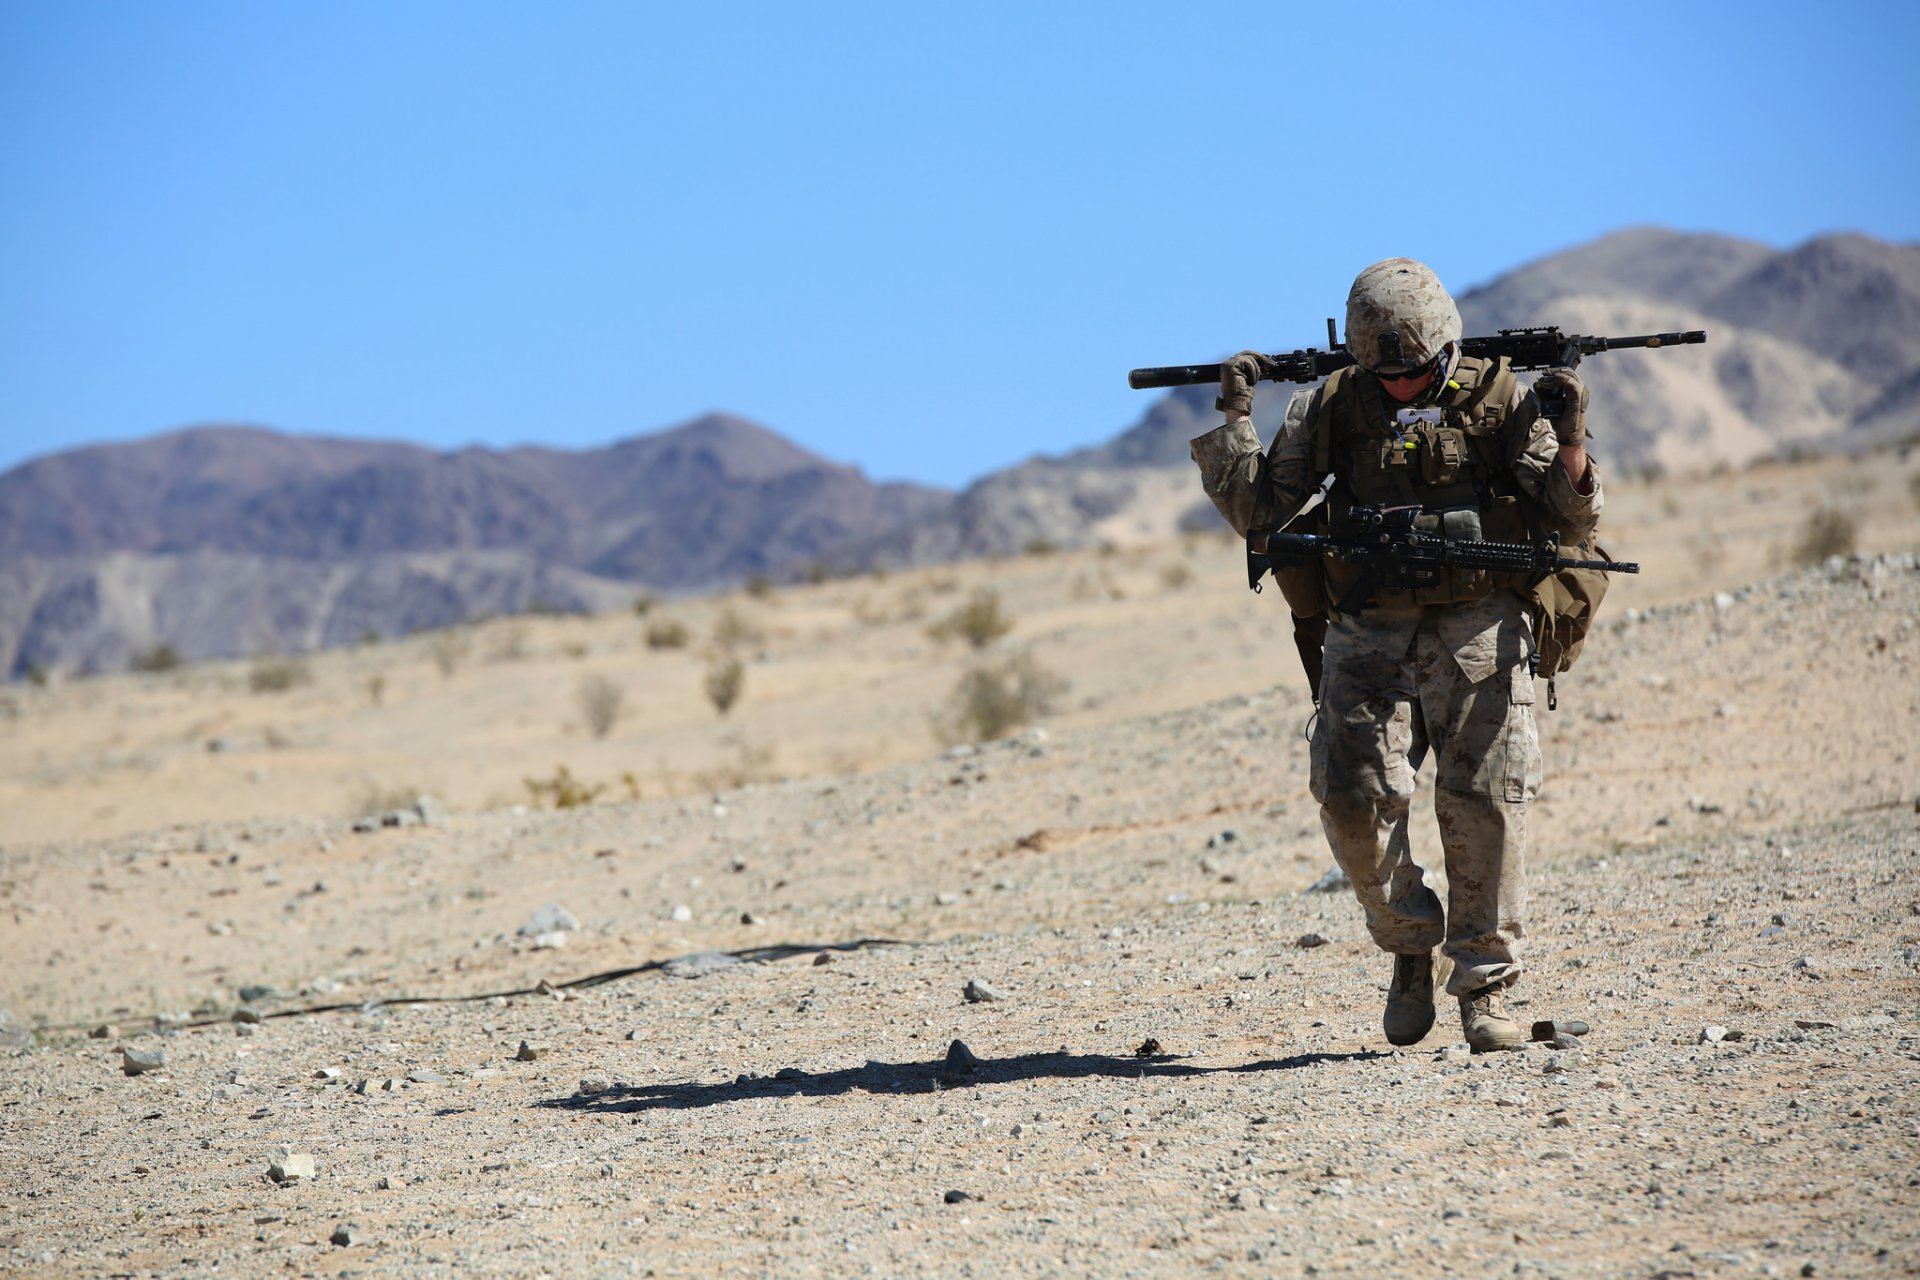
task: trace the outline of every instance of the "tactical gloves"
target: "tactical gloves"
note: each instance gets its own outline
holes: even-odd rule
[[[1584,443],[1586,436],[1584,421],[1588,400],[1588,390],[1575,372],[1568,368],[1551,368],[1544,373],[1534,382],[1533,393],[1543,413],[1551,419],[1555,438],[1562,447],[1573,447]]]
[[[1249,350],[1240,352],[1221,365],[1221,393],[1216,402],[1216,408],[1230,415],[1250,415],[1255,385],[1270,367],[1270,361],[1261,353]]]

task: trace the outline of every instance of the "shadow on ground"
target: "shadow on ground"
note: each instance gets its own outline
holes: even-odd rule
[[[1041,1079],[1075,1079],[1098,1076],[1128,1079],[1195,1077],[1216,1074],[1295,1070],[1325,1064],[1368,1061],[1393,1056],[1376,1050],[1352,1053],[1310,1053],[1229,1066],[1196,1066],[1169,1054],[1145,1057],[1063,1053],[1038,1053],[998,1059],[972,1059],[972,1066],[955,1066],[952,1052],[945,1060],[904,1063],[869,1062],[860,1067],[815,1074],[788,1067],[772,1077],[742,1076],[724,1083],[617,1084],[607,1090],[539,1101],[534,1106],[591,1113],[637,1112],[657,1109],[688,1110],[757,1098],[838,1096],[857,1091],[879,1094],[924,1093]]]

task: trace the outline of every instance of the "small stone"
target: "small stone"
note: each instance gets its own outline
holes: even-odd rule
[[[1470,1047],[1465,1042],[1446,1046],[1438,1051],[1437,1059],[1441,1064],[1463,1063],[1469,1061],[1471,1056]]]
[[[120,1037],[120,1029],[112,1024],[102,1024],[89,1031],[88,1038],[97,1040],[116,1039]]]
[[[670,917],[673,921],[682,923],[691,921],[694,917],[691,907],[685,904],[678,904],[671,910]]]
[[[1726,1039],[1728,1032],[1724,1026],[1711,1024],[1703,1027],[1699,1033],[1698,1042],[1703,1044],[1718,1043]]]
[[[1351,890],[1351,880],[1342,868],[1335,866],[1329,870],[1304,891],[1308,893],[1331,893]]]
[[[545,1043],[522,1040],[519,1045],[515,1056],[516,1060],[530,1062],[548,1055],[551,1051],[551,1046]]]
[[[237,997],[242,1004],[252,1005],[278,996],[279,992],[273,986],[264,984],[249,984],[239,987],[236,993]]]
[[[544,934],[577,930],[580,926],[579,921],[564,907],[557,903],[551,903],[534,912],[518,929],[519,935],[525,937],[537,937]]]
[[[231,1019],[234,1023],[245,1023],[258,1024],[264,1021],[263,1016],[258,1010],[246,1005],[242,1005],[234,1010]]]
[[[963,996],[967,1002],[999,1002],[1010,998],[1008,993],[978,978],[969,980],[963,989]]]
[[[1797,972],[1810,979],[1819,980],[1823,975],[1819,964],[1812,956],[1804,956],[1795,960],[1791,967],[1793,971]]]
[[[1296,941],[1296,946],[1302,949],[1314,949],[1329,944],[1329,939],[1317,932],[1310,932],[1299,937]]]
[[[816,967],[828,965],[834,963],[834,957],[831,952],[823,951],[815,955],[811,965]]]
[[[943,1202],[947,1204],[957,1204],[974,1200],[975,1197],[963,1191],[955,1189],[950,1189],[944,1193]]]
[[[348,1224],[341,1224],[336,1226],[330,1237],[331,1244],[336,1247],[349,1247],[364,1242],[364,1235],[358,1228]]]
[[[961,1040],[955,1038],[950,1044],[943,1065],[943,1072],[955,1075],[970,1074],[976,1071],[981,1064],[979,1060]]]
[[[270,1155],[268,1174],[275,1183],[286,1184],[312,1179],[317,1175],[314,1157],[307,1153],[296,1153],[283,1144],[275,1148]]]
[[[236,1036],[245,1037],[255,1036],[259,1029],[259,1024],[242,1022],[233,1024],[233,1030]]]
[[[412,808],[420,823],[424,825],[442,825],[447,821],[449,814],[445,806],[433,796],[423,794],[417,798]]]
[[[536,951],[559,949],[566,945],[568,936],[565,932],[556,930],[541,933],[534,935],[532,941],[530,949]]]
[[[313,1078],[317,1080],[330,1083],[340,1079],[341,1073],[339,1069],[334,1067],[325,1067],[314,1071]]]
[[[1556,1114],[1548,1117],[1548,1128],[1569,1128],[1572,1124],[1572,1118],[1565,1114]]]
[[[1164,1050],[1157,1038],[1148,1037],[1134,1050],[1134,1056],[1141,1058],[1149,1058],[1163,1054]]]
[[[592,1096],[606,1093],[611,1091],[613,1087],[611,1081],[605,1078],[596,1076],[581,1077],[576,1092],[578,1096]]]
[[[127,1076],[136,1076],[165,1068],[165,1053],[162,1049],[146,1050],[129,1049],[123,1049],[122,1060],[122,1069]]]
[[[751,912],[743,912],[740,917],[740,924],[749,927],[757,926],[763,923],[760,917]]]
[[[410,1071],[407,1077],[408,1081],[415,1084],[428,1085],[446,1084],[450,1081],[447,1076],[431,1070],[422,1068]]]
[[[742,961],[731,953],[716,951],[704,951],[670,960],[662,966],[662,972],[666,975],[690,980],[702,978],[725,969],[740,965]]]
[[[1795,918],[1791,912],[1784,911],[1771,914],[1771,924],[1785,928],[1792,927],[1795,923]]]
[[[1579,1060],[1579,1050],[1550,1053],[1543,1064],[1542,1071],[1547,1074],[1561,1074],[1570,1073]]]
[[[378,819],[370,817],[361,817],[353,821],[350,828],[353,833],[360,834],[368,834],[376,832],[381,828]]]

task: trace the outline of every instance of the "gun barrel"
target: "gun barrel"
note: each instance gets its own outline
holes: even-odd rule
[[[1700,330],[1618,337],[1587,336],[1564,337],[1555,329],[1509,330],[1496,337],[1466,337],[1460,344],[1465,354],[1485,357],[1506,356],[1517,370],[1547,368],[1562,360],[1562,343],[1571,343],[1582,356],[1615,349],[1657,349],[1669,346],[1704,344],[1706,332]],[[1321,352],[1310,348],[1271,357],[1275,366],[1266,379],[1307,383],[1355,362],[1344,349]],[[1135,368],[1127,374],[1130,388],[1149,389],[1218,383],[1221,364]]]
[[[1137,368],[1128,373],[1129,386],[1134,389],[1148,389],[1217,383],[1220,378],[1220,364]]]

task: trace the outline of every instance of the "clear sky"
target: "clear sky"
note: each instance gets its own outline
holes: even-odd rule
[[[1108,439],[1147,407],[1125,369],[1317,343],[1357,269],[1385,255],[1423,257],[1458,289],[1604,232],[1643,222],[1730,233],[1785,247],[1828,229],[1920,238],[1920,7],[1910,4],[1246,5],[1101,3],[628,3],[0,0],[0,469],[54,449],[211,422],[460,444],[597,444],[726,408],[876,475],[952,485],[1028,456]]]

